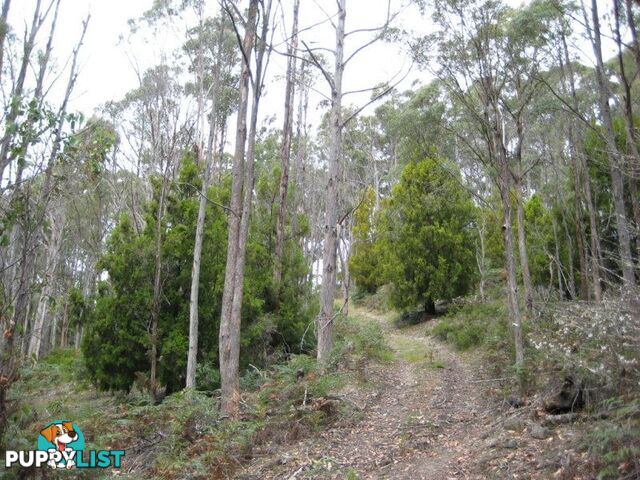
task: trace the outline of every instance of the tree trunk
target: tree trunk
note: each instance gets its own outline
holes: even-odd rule
[[[569,270],[568,277],[568,287],[571,300],[575,300],[577,296],[575,281],[574,252],[573,239],[569,231],[566,217],[563,210],[562,215],[562,227],[565,234],[565,241],[567,242],[568,254],[568,266]],[[578,235],[577,239],[579,252],[581,275],[586,275],[586,259],[584,259],[584,244],[581,243],[583,239]],[[588,296],[588,290],[586,282],[582,279],[586,277],[581,277],[581,285],[582,293],[586,294],[581,298],[586,299]],[[559,249],[559,245],[556,243],[556,249]],[[561,257],[558,252],[558,257]]]
[[[574,165],[575,175],[574,179],[576,194],[583,188],[589,221],[589,227],[590,231],[589,238],[591,268],[590,268],[592,288],[595,302],[600,302],[602,297],[601,276],[601,267],[602,263],[600,241],[597,223],[596,213],[591,190],[591,179],[589,175],[584,152],[578,145],[582,145],[582,138],[575,134],[575,130],[570,125],[571,154]],[[565,63],[568,71],[569,88],[571,96],[573,109],[579,112],[579,107],[573,71],[571,64],[565,35],[561,34],[562,45]],[[576,229],[582,230],[580,218],[576,218]],[[580,210],[576,208],[576,216]]]
[[[60,303],[58,303],[55,311],[51,331],[49,335],[49,345],[47,351],[54,350],[59,344],[57,341],[57,337],[58,323],[61,313],[61,307]],[[66,306],[66,302],[62,307],[63,311]]]
[[[618,53],[619,75],[623,89],[623,97],[624,113],[623,117],[625,125],[629,162],[627,170],[629,171],[628,180],[629,194],[636,234],[636,251],[638,254],[638,260],[640,263],[640,200],[638,194],[638,180],[634,172],[640,172],[640,154],[637,147],[632,100],[631,82],[626,73],[623,52],[623,43],[621,38],[620,25],[621,11],[620,0],[614,0],[615,33],[615,37]],[[631,18],[631,25],[635,26]]]
[[[342,276],[341,282],[342,292],[342,296],[344,303],[343,314],[348,316],[349,312],[350,280],[349,262],[348,264],[349,254],[348,248],[349,242],[349,218],[344,219],[344,224],[339,224],[338,243],[338,257],[340,261]]]
[[[342,80],[344,68],[343,60],[344,52],[346,5],[346,0],[337,0],[338,8],[336,32],[335,67],[331,95],[331,107],[329,127],[330,143],[328,161],[328,177],[326,189],[323,256],[323,271],[320,298],[321,311],[316,320],[317,340],[317,360],[322,365],[327,363],[333,348],[334,336],[334,317],[333,306],[335,289],[336,273],[338,202],[338,179],[342,142]]]
[[[59,346],[62,348],[66,348],[68,345],[68,335],[69,325],[70,319],[69,321],[68,311],[69,299],[68,294],[65,297],[64,310],[63,310],[61,330]]]
[[[150,361],[150,385],[153,398],[157,400],[157,360],[158,338],[158,326],[162,300],[162,242],[163,230],[162,225],[165,207],[165,203],[168,187],[168,179],[169,161],[167,161],[167,165],[165,169],[158,204],[156,215],[154,259],[154,277],[153,296],[151,312],[149,361]]]
[[[45,320],[48,315],[50,302],[53,294],[54,278],[60,256],[60,248],[64,226],[64,211],[61,216],[50,216],[51,234],[47,255],[44,276],[44,282],[37,308],[33,328],[31,329],[27,354],[31,357],[39,358],[40,351],[44,333],[46,329],[46,322]]]
[[[479,294],[481,302],[485,301],[486,266],[486,249],[485,245],[486,227],[486,222],[483,216],[480,219],[480,223],[477,229],[479,241],[476,245],[476,260],[480,277],[479,282]]]
[[[624,180],[622,172],[622,157],[616,143],[615,133],[609,104],[610,90],[604,68],[601,45],[600,23],[597,4],[597,0],[592,0],[591,7],[593,30],[587,28],[596,58],[596,77],[598,85],[600,108],[600,115],[603,122],[605,139],[609,161],[611,184],[618,239],[618,248],[620,267],[622,271],[623,282],[628,288],[635,285],[634,265],[631,252],[630,229],[625,209],[624,190]],[[586,12],[584,12],[586,22]]]
[[[203,174],[201,193],[199,200],[199,205],[194,246],[190,299],[189,328],[189,341],[186,376],[186,388],[193,388],[196,384],[196,371],[197,361],[199,316],[198,309],[201,261],[207,202],[206,197],[213,167],[215,142],[217,103],[220,78],[220,53],[216,61],[208,143]],[[222,21],[218,38],[218,47],[222,44],[224,32],[224,23]],[[204,75],[201,70],[199,76],[201,89],[199,102],[203,102],[202,82]],[[202,141],[200,141],[199,154],[202,154]],[[199,109],[202,116],[204,109],[201,105]],[[223,18],[224,11],[221,11],[221,18]]]
[[[239,412],[240,393],[239,388],[239,332],[240,326],[232,315],[232,311],[237,272],[236,265],[238,254],[244,173],[246,138],[247,140],[247,116],[249,93],[250,60],[255,42],[258,0],[251,0],[248,13],[245,33],[241,48],[243,52],[242,71],[240,81],[240,95],[237,117],[236,140],[232,173],[232,188],[228,229],[228,243],[219,337],[219,356],[221,380],[221,410],[223,414],[236,419]]]
[[[529,265],[528,254],[526,244],[525,221],[522,194],[522,186],[519,182],[515,184],[515,190],[517,214],[517,223],[518,245],[520,262],[522,274],[525,297],[526,310],[531,315],[533,311],[533,290]]]
[[[518,302],[514,242],[512,230],[512,208],[508,182],[507,176],[503,174],[502,183],[500,190],[503,207],[503,233],[505,245],[505,259],[507,279],[507,292],[509,312],[509,316],[514,337],[516,362],[516,366],[522,367],[524,363],[524,351],[522,335],[522,318]]]
[[[524,349],[522,331],[522,316],[518,302],[517,277],[514,240],[512,228],[512,199],[511,192],[513,175],[509,167],[506,150],[503,140],[502,124],[499,114],[499,109],[494,105],[495,118],[492,129],[492,138],[488,143],[489,151],[496,169],[496,178],[503,208],[503,223],[502,227],[505,251],[505,266],[507,281],[507,298],[510,326],[514,335],[515,357],[515,364],[517,369],[521,369],[524,365]],[[489,114],[485,108],[485,117]]]
[[[281,173],[279,187],[279,200],[276,227],[275,256],[273,274],[273,280],[276,302],[279,305],[279,294],[282,275],[284,247],[284,232],[286,212],[286,201],[288,188],[293,120],[293,111],[295,92],[296,60],[295,54],[297,50],[298,36],[298,17],[300,0],[295,0],[293,10],[293,24],[290,44],[288,49],[289,53],[287,64],[283,136],[281,151]]]
[[[3,69],[4,59],[4,49],[5,41],[8,30],[8,17],[11,1],[12,0],[4,0],[1,13],[0,14],[0,77],[1,79]]]

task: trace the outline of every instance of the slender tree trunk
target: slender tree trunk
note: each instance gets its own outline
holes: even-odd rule
[[[82,337],[83,335],[84,326],[82,325],[78,325],[75,330],[74,347],[77,351],[78,350],[80,349]]]
[[[525,224],[524,211],[522,193],[522,186],[520,182],[515,184],[515,191],[517,214],[517,230],[519,255],[523,281],[525,296],[525,303],[527,311],[530,315],[533,311],[533,290],[528,257],[526,242]]]
[[[0,15],[0,79],[2,78],[2,74],[4,62],[4,51],[5,41],[8,30],[8,16],[10,8],[11,0],[4,0],[2,8]]]
[[[596,77],[598,85],[600,108],[600,114],[604,127],[604,134],[609,160],[612,193],[618,238],[618,249],[620,266],[624,284],[629,287],[635,285],[634,266],[631,251],[631,244],[629,224],[625,210],[624,189],[624,180],[622,170],[623,160],[616,143],[615,133],[609,103],[610,91],[604,67],[601,44],[600,24],[597,4],[597,0],[591,0],[592,28],[587,29],[591,40],[596,61]],[[587,21],[585,10],[585,21]]]
[[[575,134],[575,129],[570,125],[571,152],[575,173],[575,185],[576,195],[583,189],[589,220],[589,228],[590,264],[591,282],[595,301],[600,302],[602,297],[601,276],[601,268],[602,262],[600,240],[595,209],[591,187],[591,179],[588,173],[588,168],[584,151],[578,146],[582,144],[582,139]],[[565,63],[568,71],[568,83],[574,110],[579,112],[579,107],[574,76],[565,35],[561,34],[562,45]],[[581,224],[581,219],[576,217],[576,229],[583,231]],[[579,215],[579,209],[576,207],[576,215]]]
[[[512,201],[511,192],[513,176],[508,163],[506,150],[503,141],[502,123],[500,119],[499,110],[495,104],[492,108],[495,114],[492,130],[492,137],[488,142],[489,152],[493,159],[492,163],[496,166],[496,178],[503,208],[503,223],[502,227],[505,250],[505,265],[507,281],[507,300],[510,325],[514,335],[515,357],[515,364],[518,369],[522,368],[524,364],[524,350],[522,330],[522,316],[518,302],[517,279],[514,238],[512,228]],[[488,118],[488,108],[485,108],[485,120],[490,125]]]
[[[288,188],[293,120],[293,111],[295,92],[296,60],[295,54],[297,50],[298,36],[298,17],[300,0],[295,0],[293,10],[293,24],[291,36],[291,42],[288,49],[289,53],[287,64],[283,136],[281,151],[281,173],[279,187],[279,194],[278,211],[276,227],[275,256],[273,274],[273,283],[276,295],[276,301],[279,305],[279,293],[282,276],[284,247],[284,234],[286,211],[286,203]]]
[[[344,307],[343,311],[344,315],[348,315],[349,309],[350,283],[350,274],[348,261],[349,257],[348,247],[349,243],[349,221],[347,217],[344,222],[344,224],[339,224],[338,237],[338,257],[340,261],[342,276],[341,286],[342,288],[342,297],[344,301]]]
[[[58,321],[60,314],[60,304],[57,304],[56,310],[54,314],[53,321],[51,329],[49,336],[49,341],[48,352],[56,348],[58,344],[56,340],[57,340],[57,331]]]
[[[62,348],[66,348],[68,345],[68,338],[69,322],[70,320],[68,314],[69,297],[68,294],[65,297],[64,309],[63,312],[61,329],[60,340],[59,346]]]
[[[629,173],[628,180],[629,194],[636,234],[636,251],[638,255],[638,260],[640,263],[640,199],[638,195],[638,179],[636,178],[637,172],[640,172],[640,154],[637,147],[632,100],[631,83],[626,73],[623,52],[623,44],[620,29],[620,21],[622,14],[620,0],[614,0],[615,36],[619,68],[619,76],[623,89],[623,99],[624,111],[623,117],[625,125],[628,154],[628,169]],[[632,18],[630,23],[634,25]]]
[[[567,244],[568,252],[568,266],[569,270],[568,277],[568,283],[569,293],[572,300],[577,299],[577,294],[575,282],[574,252],[573,239],[569,232],[569,228],[567,224],[567,220],[563,210],[562,215],[562,227],[565,234],[565,240]],[[577,240],[578,244],[580,262],[580,273],[586,275],[586,262],[584,258],[584,245],[580,236],[580,232],[578,232]],[[588,297],[588,286],[582,276],[580,285],[582,290],[581,295],[584,300]],[[559,250],[559,244],[555,247]],[[560,257],[559,252],[557,257]]]
[[[521,367],[524,363],[524,351],[522,333],[522,317],[518,303],[517,286],[517,278],[515,258],[514,240],[512,229],[512,207],[507,176],[503,174],[502,185],[500,185],[500,189],[503,208],[503,233],[505,245],[505,261],[507,277],[507,294],[508,300],[509,316],[514,337],[516,365]]]
[[[149,360],[150,364],[150,384],[152,397],[157,401],[157,360],[158,338],[158,326],[162,300],[162,254],[163,220],[165,209],[165,204],[168,187],[169,159],[167,163],[164,173],[156,214],[154,258],[154,274],[153,295],[151,311]]]
[[[219,338],[219,356],[221,380],[221,411],[231,418],[236,418],[239,413],[240,394],[238,373],[239,367],[239,332],[240,326],[232,315],[232,311],[237,272],[236,267],[239,243],[244,173],[246,139],[247,139],[247,116],[249,92],[250,61],[255,42],[258,5],[258,0],[251,0],[248,13],[244,38],[241,47],[243,52],[242,71],[240,81],[240,95],[237,117],[236,140],[232,174],[232,188],[228,232],[228,243]]]
[[[557,228],[555,218],[552,218],[552,229],[554,241],[554,262],[557,267],[557,278],[558,292],[561,298],[565,297],[564,296],[563,278],[562,266],[560,258],[559,237],[558,239]]]
[[[317,359],[320,364],[327,364],[333,347],[334,337],[334,300],[336,276],[337,238],[339,164],[342,145],[342,85],[345,30],[346,0],[337,0],[338,8],[336,32],[335,65],[331,96],[331,107],[329,127],[330,143],[328,161],[328,177],[326,189],[323,256],[323,271],[320,298],[320,313],[316,320],[317,340]]]
[[[48,315],[50,302],[53,294],[54,278],[60,256],[60,248],[64,225],[64,211],[61,216],[50,216],[51,231],[44,275],[44,282],[37,308],[33,327],[30,333],[27,354],[36,358],[39,358],[43,336],[47,326],[45,320]]]
[[[4,122],[6,126],[14,126],[21,110],[22,98],[27,74],[37,34],[44,20],[40,12],[41,8],[42,0],[37,0],[29,32],[25,39],[21,63],[12,93],[13,98],[8,112]],[[5,132],[0,142],[0,178],[4,178],[4,172],[6,167],[13,161],[10,149],[12,139],[15,134],[15,128],[5,128]],[[5,7],[9,8],[5,0]]]
[[[480,277],[479,282],[479,293],[480,299],[483,303],[485,300],[486,267],[486,249],[485,245],[486,227],[486,223],[483,216],[477,229],[479,242],[476,245],[476,260]]]
[[[217,105],[220,77],[220,52],[216,62],[210,120],[210,129],[202,182],[202,192],[199,199],[199,205],[194,246],[190,297],[189,332],[189,342],[186,377],[186,388],[193,388],[196,384],[196,375],[198,340],[198,326],[199,322],[198,309],[201,261],[207,202],[206,197],[210,181],[214,158]],[[223,24],[222,22],[218,39],[218,47],[221,48],[224,32]],[[200,74],[201,96],[203,102],[202,82],[204,75],[201,70]],[[221,11],[222,19],[225,11]],[[200,109],[203,115],[204,107]],[[201,147],[198,153],[202,153]]]

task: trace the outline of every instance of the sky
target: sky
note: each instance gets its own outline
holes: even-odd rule
[[[163,28],[152,33],[132,34],[128,23],[130,19],[138,18],[151,7],[153,0],[62,0],[54,52],[62,66],[80,36],[83,19],[90,13],[90,22],[80,56],[81,70],[70,108],[90,115],[106,101],[119,99],[138,85],[136,72],[157,64],[163,55],[168,56],[184,40],[185,26],[179,22],[169,28]],[[416,69],[411,69],[411,62],[402,47],[379,42],[362,52],[346,69],[344,87],[345,91],[356,90],[371,87],[378,83],[397,79],[409,73],[400,86],[408,89],[414,79],[425,76]],[[270,61],[265,94],[261,107],[262,118],[282,117],[284,88],[282,81],[286,67],[286,58],[274,53]],[[387,2],[383,0],[349,0],[347,6],[347,31],[380,24],[385,20]],[[316,24],[335,12],[334,0],[302,0],[300,24],[301,29]],[[8,21],[17,32],[23,30],[33,9],[34,0],[14,0]],[[310,45],[332,47],[335,39],[330,25],[326,23],[305,32],[301,35]],[[403,27],[420,29],[426,23],[411,6],[402,10],[397,20]],[[317,119],[326,107],[317,105],[329,92],[325,81],[320,79],[316,86],[317,92],[312,95],[310,116]],[[371,34],[365,33],[348,38],[347,54],[369,38]],[[370,93],[346,96],[346,104],[360,105],[369,99]],[[214,14],[219,6],[216,0],[207,0],[206,14]],[[284,37],[281,27],[276,33],[276,39]],[[284,1],[285,9],[289,10],[290,1]],[[290,21],[287,17],[286,28],[290,30]],[[401,1],[393,0],[392,4],[399,5]],[[278,21],[283,17],[277,12]],[[60,81],[60,90],[64,82]]]
[[[139,17],[154,4],[152,0],[62,0],[59,24],[54,49],[59,65],[63,65],[79,37],[83,19],[90,13],[91,19],[80,57],[81,72],[69,109],[82,112],[89,116],[107,101],[119,99],[138,85],[137,72],[157,64],[163,56],[168,56],[184,41],[186,25],[179,21],[155,31],[132,35],[128,22]],[[414,81],[427,82],[429,76],[413,67],[403,46],[378,42],[364,51],[347,68],[345,74],[344,91],[358,90],[407,75],[398,89],[409,89]],[[262,119],[282,116],[284,89],[282,81],[286,67],[286,58],[273,53],[270,63],[265,95],[261,105]],[[347,0],[347,31],[379,25],[385,20],[387,0]],[[335,0],[301,0],[300,29],[316,24],[335,12]],[[395,23],[410,31],[425,34],[431,30],[429,16],[421,17],[415,7],[400,7],[408,0],[392,0],[393,10],[401,10]],[[14,0],[8,21],[18,33],[22,31],[33,9],[34,0]],[[302,33],[302,38],[311,45],[332,48],[334,44],[334,34],[330,25],[326,23]],[[320,104],[323,95],[329,94],[326,82],[320,77],[315,87],[318,91],[312,94],[309,114],[312,122],[316,123],[327,107]],[[346,47],[347,55],[370,37],[368,33],[348,37]],[[348,96],[344,103],[358,106],[369,100],[370,92]],[[207,0],[205,14],[214,15],[218,8],[218,0]],[[290,28],[290,0],[283,0],[286,11],[286,29]],[[275,40],[283,38],[281,27],[276,33]],[[508,0],[514,7],[524,0]],[[281,13],[276,13],[277,20],[281,20]],[[59,90],[63,88],[64,81],[60,81]]]

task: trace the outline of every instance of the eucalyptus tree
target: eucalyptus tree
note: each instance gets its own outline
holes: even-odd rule
[[[38,268],[37,254],[43,239],[47,216],[58,185],[54,172],[57,166],[64,157],[64,146],[68,140],[68,131],[74,129],[77,117],[68,113],[69,102],[78,78],[78,55],[87,30],[89,17],[84,20],[78,42],[73,49],[66,71],[54,73],[48,68],[56,28],[59,0],[53,0],[41,12],[42,2],[38,0],[34,9],[33,20],[24,41],[22,57],[15,66],[19,72],[13,83],[0,146],[0,176],[10,187],[8,194],[9,202],[2,216],[4,243],[3,249],[4,277],[1,328],[4,336],[0,339],[0,431],[4,426],[6,415],[6,394],[16,378],[21,344],[26,345],[26,337],[21,337],[29,328],[33,290]],[[50,17],[48,40],[41,58],[40,68],[36,72],[33,91],[26,91],[28,69],[38,32],[45,24]],[[66,73],[68,78],[59,102],[56,107],[45,98],[54,79]],[[4,178],[6,167],[16,165],[15,172]],[[32,96],[31,101],[26,101],[27,96]],[[15,181],[19,173],[20,181]]]
[[[437,66],[433,70],[454,101],[461,107],[457,111],[459,118],[449,122],[460,147],[483,166],[499,191],[502,203],[502,226],[505,248],[505,264],[510,322],[513,327],[517,366],[524,363],[524,352],[522,336],[522,314],[518,305],[516,259],[513,229],[513,201],[515,197],[518,231],[518,243],[527,304],[530,310],[532,299],[532,286],[527,274],[528,266],[522,206],[522,179],[535,163],[525,166],[523,159],[527,119],[531,100],[539,87],[538,74],[541,67],[541,48],[547,40],[548,23],[553,15],[545,2],[534,2],[525,8],[514,11],[499,2],[476,2],[464,0],[444,0],[436,2],[437,7],[433,17],[438,29],[434,35],[423,39],[422,47],[435,46],[437,52],[434,59]]]
[[[193,39],[185,45],[185,49],[195,50],[194,70],[196,74],[198,109],[197,127],[198,131],[198,149],[199,161],[202,165],[202,190],[200,194],[193,258],[190,301],[189,345],[186,380],[186,387],[195,387],[198,343],[198,302],[200,286],[200,269],[207,202],[207,194],[213,172],[217,137],[223,137],[222,128],[227,116],[230,108],[224,106],[224,88],[229,86],[224,83],[223,69],[231,67],[236,63],[237,54],[229,51],[229,38],[232,32],[231,26],[227,24],[225,12],[222,8],[218,19],[202,19],[202,4],[198,7],[200,20]],[[211,98],[208,110],[209,129],[206,150],[204,146],[204,135],[203,128],[205,113],[205,97]],[[210,50],[210,59],[204,52],[208,45]]]
[[[380,26],[346,31],[346,0],[336,0],[337,10],[334,16],[325,15],[331,24],[335,35],[335,46],[329,50],[333,58],[333,69],[329,70],[322,58],[318,56],[318,51],[327,51],[324,47],[310,47],[306,42],[301,41],[308,56],[307,60],[320,71],[330,90],[329,100],[330,104],[328,127],[327,177],[324,198],[324,239],[322,249],[322,281],[320,289],[320,311],[316,319],[317,359],[320,364],[327,364],[333,346],[336,314],[333,305],[335,293],[338,244],[340,181],[340,164],[342,157],[344,127],[359,114],[364,108],[392,91],[393,86],[373,86],[357,92],[372,91],[372,99],[345,116],[343,109],[344,96],[355,92],[345,92],[343,86],[343,79],[346,67],[360,53],[373,44],[386,38],[390,30],[390,26],[397,13],[391,14],[391,0],[387,1],[386,18]],[[357,46],[349,52],[345,52],[345,43],[347,38],[362,33],[367,33],[371,35],[370,39]]]
[[[256,114],[262,86],[262,72],[258,72],[258,57],[257,48],[259,0],[250,0],[247,18],[242,22],[245,26],[244,37],[240,45],[242,60],[242,68],[240,80],[235,146],[232,174],[232,185],[228,231],[228,243],[219,337],[219,357],[222,395],[221,400],[221,411],[228,416],[235,419],[239,414],[240,400],[239,371],[240,341],[240,308],[242,303],[244,274],[244,261],[246,249],[246,228],[248,228],[249,211],[253,186],[253,159],[247,149],[247,144],[251,145],[251,139],[247,140],[247,117],[251,91],[249,85],[253,86],[254,109]],[[235,23],[238,12],[232,11],[233,5],[225,2],[225,9]],[[252,60],[254,49],[256,50],[256,68],[252,69]],[[262,17],[264,29],[268,28],[269,17]],[[254,115],[252,111],[251,120],[252,128]]]
[[[626,211],[624,191],[624,174],[623,169],[624,161],[623,156],[616,142],[616,135],[614,127],[610,101],[612,95],[610,81],[606,71],[603,58],[601,24],[597,1],[591,0],[590,15],[583,4],[582,8],[587,34],[591,43],[596,63],[595,69],[599,96],[599,116],[604,128],[603,134],[606,145],[609,168],[617,234],[618,251],[620,267],[622,271],[622,278],[625,286],[635,286],[635,277],[633,257],[631,250],[631,231]]]
[[[294,54],[298,47],[298,24],[300,0],[294,0],[293,9],[293,20],[291,34],[288,43],[288,52],[286,78],[284,113],[281,152],[281,171],[279,189],[278,209],[276,225],[275,259],[273,273],[274,288],[277,296],[282,277],[282,264],[284,252],[284,228],[287,209],[286,204],[289,181],[290,160],[293,129],[293,113],[295,95],[296,59]]]

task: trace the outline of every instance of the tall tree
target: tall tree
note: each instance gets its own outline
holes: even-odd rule
[[[288,50],[285,95],[284,115],[281,151],[281,171],[279,188],[278,211],[276,223],[275,258],[273,274],[274,287],[277,299],[282,276],[282,265],[284,250],[284,231],[286,212],[286,206],[289,178],[292,133],[293,129],[293,112],[295,92],[296,68],[296,60],[295,53],[298,47],[298,21],[300,0],[294,0],[293,13],[293,21]]]
[[[591,17],[590,21],[583,3],[583,15],[587,29],[587,33],[591,43],[596,61],[596,76],[599,96],[600,118],[603,123],[604,130],[603,134],[607,149],[607,155],[609,159],[609,166],[616,227],[618,238],[618,247],[619,261],[625,286],[631,286],[635,285],[634,265],[631,250],[631,237],[629,223],[626,212],[624,193],[623,158],[617,144],[610,104],[611,91],[604,63],[602,49],[602,39],[597,0],[591,0]]]
[[[333,348],[334,336],[334,308],[333,304],[336,276],[338,203],[338,182],[339,166],[342,144],[342,113],[344,58],[345,26],[346,12],[346,0],[337,0],[338,11],[335,32],[335,56],[333,76],[328,78],[331,90],[331,107],[329,119],[329,139],[328,172],[325,199],[324,239],[322,261],[323,268],[322,281],[320,293],[320,306],[321,310],[316,322],[317,340],[317,358],[320,363],[326,363]]]
[[[240,401],[239,372],[239,349],[240,317],[232,315],[236,285],[244,279],[236,280],[238,275],[236,263],[245,245],[240,245],[241,223],[243,212],[243,190],[252,188],[244,184],[245,164],[245,154],[247,139],[247,116],[250,92],[251,60],[256,41],[259,0],[250,0],[243,41],[241,45],[242,69],[239,88],[240,98],[238,107],[235,146],[232,174],[232,184],[228,230],[227,255],[219,336],[219,356],[222,394],[221,399],[221,411],[232,418],[238,417]],[[234,20],[230,5],[226,4],[225,8],[230,17]],[[258,80],[253,75],[253,83]]]
[[[200,267],[204,235],[205,217],[207,202],[207,194],[212,174],[215,145],[215,139],[218,127],[217,123],[218,113],[218,100],[221,93],[221,69],[225,31],[224,10],[221,8],[219,30],[216,36],[217,50],[211,88],[212,98],[209,119],[210,124],[207,149],[205,154],[202,179],[202,189],[200,194],[193,260],[190,299],[189,328],[189,344],[186,379],[186,388],[194,387],[196,382],[196,373],[198,342],[198,302],[200,286]],[[201,52],[198,56],[198,80],[199,116],[204,115],[203,98],[205,94],[204,89],[204,59]],[[203,36],[203,27],[202,12],[200,9],[200,35]],[[199,140],[198,153],[202,156],[203,141]],[[200,126],[200,121],[198,121],[198,129]]]

